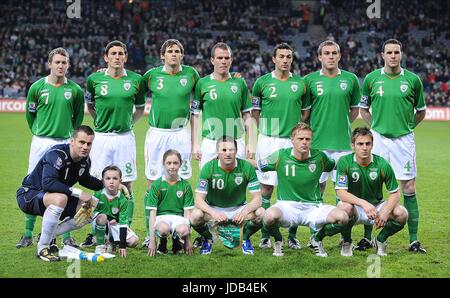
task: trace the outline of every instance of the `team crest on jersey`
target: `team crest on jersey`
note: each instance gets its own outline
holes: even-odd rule
[[[239,185],[243,182],[243,177],[235,177],[235,182],[238,186]]]
[[[309,172],[314,172],[316,169],[316,164],[309,164],[308,169],[311,171]]]
[[[181,198],[183,194],[183,191],[180,190],[176,192],[176,196],[179,198]]]
[[[231,88],[230,88],[233,93],[236,93],[238,91],[238,87],[236,85],[232,85]]]
[[[298,89],[298,85],[296,84],[292,84],[291,87],[292,92],[296,92]]]
[[[79,176],[82,176],[85,171],[85,168],[80,168],[79,171]]]
[[[152,169],[150,171],[150,176],[156,176],[157,172],[156,170]]]
[[[114,208],[111,209],[112,213],[114,214],[118,214],[119,210],[119,209],[114,207]]]
[[[344,81],[340,83],[340,87],[342,91],[345,91],[346,90],[348,85],[346,81]]]
[[[68,100],[72,97],[72,93],[69,89],[69,91],[65,91],[64,94],[65,99]]]
[[[181,78],[180,80],[180,84],[184,87],[185,87],[187,83],[187,79],[185,78]]]
[[[126,82],[123,84],[123,87],[126,91],[130,90],[131,86],[131,83],[130,82]]]
[[[375,180],[377,177],[377,172],[371,172],[370,171],[369,176],[372,180]]]
[[[403,92],[403,93],[407,91],[408,87],[409,86],[405,84],[401,84],[400,87],[401,92]]]

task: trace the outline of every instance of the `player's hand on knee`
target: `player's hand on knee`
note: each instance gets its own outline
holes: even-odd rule
[[[227,216],[223,213],[219,212],[214,212],[211,216],[213,220],[214,221],[218,224],[221,224],[226,223],[227,219],[228,220]]]
[[[375,207],[371,204],[367,202],[366,202],[363,208],[369,219],[370,219],[374,220],[377,216],[377,211]]]

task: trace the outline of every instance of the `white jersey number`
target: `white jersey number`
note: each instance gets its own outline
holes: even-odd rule
[[[212,100],[216,100],[217,98],[217,96],[216,89],[211,89],[209,93],[210,97]]]
[[[318,84],[316,85],[317,91],[317,95],[319,95],[319,96],[323,94],[324,93],[323,89],[323,85],[322,84]]]
[[[224,187],[224,180],[222,179],[213,179],[212,182],[212,187],[213,189],[217,189],[222,190]]]
[[[158,84],[157,89],[160,90],[163,88],[163,79],[158,79]]]
[[[102,96],[103,96],[107,95],[108,91],[108,85],[102,85],[101,88],[101,92],[100,92]]]

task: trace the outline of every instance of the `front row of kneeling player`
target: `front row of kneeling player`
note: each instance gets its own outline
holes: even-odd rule
[[[292,131],[291,138],[293,147],[279,150],[262,161],[236,159],[236,141],[228,137],[221,138],[217,143],[216,148],[218,157],[202,166],[195,193],[195,200],[189,183],[178,176],[181,160],[180,154],[174,150],[166,151],[163,160],[166,173],[152,184],[151,190],[146,197],[146,205],[150,210],[150,243],[148,249],[148,256],[167,253],[167,237],[173,238],[173,252],[177,253],[183,250],[191,256],[193,252],[190,236],[190,226],[201,235],[196,241],[201,254],[211,254],[214,234],[218,234],[228,248],[240,245],[244,254],[255,254],[249,237],[264,226],[275,239],[273,256],[283,256],[283,242],[279,227],[308,226],[312,232],[308,246],[314,249],[317,256],[327,257],[322,241],[325,237],[341,233],[341,256],[352,256],[351,228],[356,224],[371,224],[382,229],[373,241],[378,255],[385,257],[387,238],[401,230],[407,221],[408,213],[399,203],[399,188],[391,166],[382,157],[372,154],[373,136],[368,128],[356,128],[352,135],[353,153],[340,158],[337,165],[321,151],[311,149],[312,131],[308,125],[300,123]],[[90,163],[89,154],[95,134],[89,126],[79,126],[68,144],[58,145],[49,150],[30,174],[26,176],[17,192],[18,205],[24,213],[43,216],[41,236],[38,243],[38,256],[45,261],[59,261],[58,248],[50,243],[54,237],[68,231],[78,229],[94,220],[93,228],[95,232],[96,252],[101,253],[109,251],[110,243],[119,243],[119,256],[126,257],[126,247],[135,247],[140,239],[128,226],[127,212],[128,204],[126,187],[121,184],[121,170],[114,166],[108,166],[102,172],[102,182],[89,174]],[[265,211],[261,206],[261,192],[255,168],[265,171],[276,171],[278,178],[277,202]],[[337,169],[335,190],[341,201],[336,206],[323,204],[319,186],[320,175],[333,169]],[[78,182],[83,186],[96,191],[93,196],[73,187]],[[388,200],[383,201],[383,183],[390,193]],[[247,188],[252,196],[250,202],[246,203]],[[106,229],[110,241],[105,241]],[[158,248],[156,239],[160,238]]]

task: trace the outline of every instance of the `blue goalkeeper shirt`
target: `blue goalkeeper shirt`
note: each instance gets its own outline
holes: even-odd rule
[[[92,190],[99,190],[103,188],[102,181],[89,174],[90,166],[91,162],[89,157],[84,158],[77,162],[73,161],[70,155],[70,151],[69,144],[62,144],[60,145],[56,145],[49,149],[40,160],[32,172],[23,179],[22,186],[32,189],[46,192],[59,193],[63,193],[70,197],[72,193],[69,187],[71,187],[78,182],[83,186]]]

